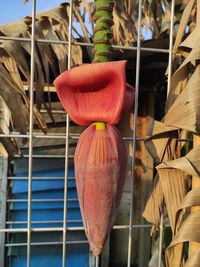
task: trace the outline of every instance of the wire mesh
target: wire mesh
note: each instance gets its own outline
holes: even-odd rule
[[[65,134],[49,134],[45,135],[41,134],[35,134],[33,131],[33,117],[34,95],[34,64],[35,42],[59,45],[68,45],[68,69],[71,69],[71,49],[72,45],[78,45],[82,47],[93,46],[93,44],[81,42],[76,42],[72,41],[73,4],[73,0],[70,1],[69,26],[69,37],[68,41],[43,40],[35,38],[36,0],[32,0],[32,27],[31,38],[10,37],[0,36],[1,42],[6,41],[27,42],[31,43],[31,58],[30,64],[31,68],[30,75],[30,117],[29,132],[26,134],[22,134],[14,132],[9,134],[0,134],[1,138],[11,137],[16,138],[28,138],[29,142],[29,146],[28,153],[23,156],[28,158],[28,177],[8,177],[8,179],[12,181],[17,180],[28,180],[28,198],[23,200],[7,199],[7,202],[27,202],[27,220],[19,222],[10,221],[6,220],[6,225],[17,225],[15,224],[28,225],[24,228],[10,228],[0,229],[0,232],[11,233],[27,233],[27,242],[15,243],[6,243],[4,247],[26,246],[27,250],[27,267],[31,267],[31,248],[35,246],[48,245],[62,245],[62,267],[66,267],[67,249],[67,244],[83,244],[88,243],[87,240],[79,240],[71,241],[67,240],[67,231],[83,231],[84,227],[69,227],[67,222],[73,222],[67,219],[67,204],[70,200],[68,197],[68,181],[75,178],[68,176],[68,159],[74,157],[69,154],[69,138],[79,139],[79,135],[71,134],[69,132],[69,118],[67,114],[66,119],[66,130]],[[138,30],[137,47],[127,47],[119,45],[112,45],[113,49],[119,49],[133,51],[137,51],[136,60],[136,78],[135,85],[136,93],[135,97],[134,118],[133,133],[132,137],[124,137],[125,141],[132,142],[133,155],[132,160],[132,169],[131,192],[129,224],[116,225],[112,228],[116,231],[119,230],[128,230],[128,244],[127,267],[131,267],[132,255],[133,251],[132,244],[134,229],[139,229],[150,228],[151,224],[133,224],[134,189],[135,181],[135,151],[137,142],[143,142],[147,139],[144,137],[136,137],[136,133],[138,109],[139,92],[140,86],[139,82],[140,78],[140,59],[142,51],[169,54],[168,81],[168,91],[170,87],[170,81],[172,70],[172,56],[173,36],[174,0],[171,3],[171,22],[169,44],[169,49],[149,48],[141,46],[141,27],[142,5],[142,0],[139,0],[138,15]],[[64,181],[64,198],[58,199],[32,199],[32,180],[50,180],[59,179]],[[64,177],[33,177],[32,167],[34,158],[64,158],[65,168]],[[49,202],[63,202],[63,220],[49,221],[35,221],[31,219],[32,204],[35,202]],[[66,139],[65,150],[65,155],[38,155],[33,153],[33,139]],[[33,232],[62,232],[62,241],[33,242],[31,236]],[[161,267],[163,237],[163,216],[162,218],[160,228],[160,237],[159,252],[158,267]],[[34,228],[32,225],[44,223],[57,223],[59,222],[63,225],[60,227],[50,227]],[[100,266],[100,260],[97,256],[95,263],[96,267]],[[178,141],[185,141],[186,139]],[[77,199],[70,199],[73,201]]]
[[[31,59],[30,66],[31,64],[30,77],[30,107],[29,128],[29,148],[28,169],[28,200],[27,221],[27,267],[30,267],[31,261],[31,217],[32,197],[32,164],[33,156],[32,158],[33,152],[33,112],[34,98],[33,94],[34,88],[34,78],[35,62],[34,58],[35,50],[35,27],[36,7],[36,0],[33,0],[32,5],[32,22],[31,43]]]
[[[140,65],[141,45],[141,26],[142,6],[142,1],[139,1],[138,16],[138,28],[137,47],[136,70],[136,74],[135,89],[136,90],[135,95],[134,115],[133,135],[133,142],[132,147],[133,145],[132,166],[132,171],[131,190],[131,197],[130,210],[129,229],[128,249],[127,263],[127,267],[130,267],[131,265],[132,244],[132,232],[133,228],[131,227],[133,223],[133,206],[134,202],[133,193],[135,182],[135,159],[136,139],[136,130],[137,122],[138,108],[139,88],[140,69]]]
[[[65,167],[64,186],[64,201],[63,220],[63,242],[62,261],[62,267],[65,267],[66,265],[66,246],[67,222],[67,204],[68,198],[67,200],[68,192],[68,159],[69,149],[68,151],[69,145],[69,117],[67,113],[66,118],[66,137],[65,156]],[[68,34],[69,38],[68,51],[68,71],[71,67],[71,57],[72,37],[72,31],[73,7],[73,1],[70,1],[70,6],[69,23],[69,27]]]

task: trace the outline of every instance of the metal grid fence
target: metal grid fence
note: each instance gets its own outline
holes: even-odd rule
[[[48,135],[34,133],[33,128],[34,82],[34,64],[35,42],[62,45],[68,45],[68,70],[71,66],[71,49],[72,45],[87,46],[93,46],[93,44],[80,42],[72,42],[73,4],[73,0],[69,2],[70,6],[69,25],[69,37],[68,41],[60,41],[35,39],[36,0],[32,0],[32,29],[31,38],[10,37],[0,36],[1,42],[9,40],[19,42],[31,42],[31,56],[30,87],[30,117],[29,132],[26,134],[21,134],[17,132],[13,132],[9,134],[0,134],[1,138],[11,137],[18,138],[28,138],[29,142],[29,149],[28,154],[24,156],[28,158],[28,199],[23,201],[28,202],[27,217],[27,228],[10,228],[0,229],[0,232],[7,233],[27,233],[27,243],[21,243],[16,245],[21,246],[27,245],[27,267],[31,267],[31,250],[32,246],[38,245],[36,242],[32,243],[31,233],[36,232],[61,232],[63,237],[61,242],[44,242],[39,244],[49,245],[54,244],[62,244],[62,267],[66,267],[66,252],[68,244],[79,243],[84,243],[88,242],[83,240],[77,241],[67,241],[67,231],[82,231],[84,227],[67,227],[67,212],[68,182],[71,178],[68,175],[69,143],[69,139],[72,138],[78,139],[78,135],[72,134],[69,133],[69,118],[66,114],[66,134],[46,134]],[[64,199],[59,199],[56,201],[62,201],[64,205],[63,214],[62,227],[48,228],[35,228],[31,226],[36,223],[36,221],[32,222],[31,217],[31,211],[32,203],[37,200],[32,200],[32,180],[52,179],[49,177],[32,177],[32,172],[33,158],[49,158],[53,157],[58,158],[63,158],[63,155],[51,156],[53,155],[33,155],[33,138],[38,139],[66,139],[65,154],[64,197]],[[134,122],[132,138],[124,137],[125,140],[132,142],[133,153],[132,162],[131,199],[130,208],[129,225],[118,225],[114,226],[114,229],[127,229],[129,233],[128,244],[127,267],[131,267],[132,243],[132,234],[136,228],[150,228],[152,225],[140,224],[133,224],[133,199],[135,179],[135,156],[136,142],[143,142],[145,137],[136,137],[136,127],[138,111],[138,101],[140,85],[139,83],[140,73],[140,61],[141,51],[164,53],[169,53],[168,68],[168,92],[170,87],[170,82],[172,70],[172,57],[173,37],[174,9],[175,1],[172,0],[171,5],[171,20],[169,44],[169,49],[149,48],[141,46],[141,30],[142,0],[139,0],[138,21],[138,30],[137,45],[136,47],[132,47],[113,45],[113,49],[120,49],[138,52],[137,53],[136,62],[136,77],[135,88],[136,92],[135,96],[134,117]],[[159,257],[157,266],[161,267],[162,250],[163,240],[163,215],[161,219],[160,230]],[[8,177],[9,180],[25,180],[25,177]],[[99,258],[96,258],[95,266],[99,267]],[[17,244],[7,244],[4,246],[11,246]],[[12,224],[12,222],[7,221],[7,225]],[[55,179],[64,179],[62,178],[58,177]],[[7,201],[16,201],[7,199]]]

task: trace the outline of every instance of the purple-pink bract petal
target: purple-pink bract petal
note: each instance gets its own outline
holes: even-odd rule
[[[122,193],[126,174],[126,165],[127,159],[125,146],[118,130],[113,126],[107,123],[105,130],[97,130],[95,125],[91,125],[82,133],[77,146],[75,156],[75,165],[76,183],[79,201],[84,224],[87,237],[92,251],[95,256],[99,255],[101,252],[107,237],[114,223]]]

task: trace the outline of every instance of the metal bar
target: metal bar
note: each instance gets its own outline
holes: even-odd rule
[[[31,60],[30,65],[31,63],[30,78],[30,102],[29,131],[29,149],[28,170],[28,178],[29,176],[28,183],[28,200],[27,221],[27,267],[30,267],[31,257],[31,208],[32,188],[32,168],[33,140],[33,112],[34,98],[33,94],[34,86],[34,72],[35,64],[34,60],[35,48],[35,27],[36,7],[36,0],[32,0],[32,14],[31,43]]]
[[[45,180],[64,180],[64,177],[32,177],[32,180],[42,180],[40,181]],[[28,180],[28,177],[8,177],[8,180]],[[75,177],[68,177],[68,180],[70,180],[74,181],[75,179]]]
[[[31,232],[59,232],[60,230],[60,232],[64,229],[61,227],[50,227],[52,228],[45,227],[47,228],[43,227],[41,228],[31,228]],[[5,229],[5,232],[10,233],[22,233],[27,232],[27,228],[8,228],[10,229]],[[0,232],[3,232],[1,229]]]
[[[53,227],[49,228],[44,227],[40,228],[31,228],[31,231],[34,232],[39,232],[43,231],[46,232],[63,231],[64,228],[62,227]],[[27,228],[9,228],[5,229],[0,229],[0,232],[15,233],[19,233],[26,232],[27,230]],[[84,229],[84,227],[82,226],[70,226],[66,227],[66,231],[83,231]],[[132,228],[135,229],[147,228],[151,228],[153,226],[150,224],[141,224],[137,225],[132,225]],[[128,225],[115,225],[113,228],[113,230],[129,230],[130,226]]]
[[[135,96],[134,117],[133,135],[132,152],[132,170],[131,191],[131,200],[130,207],[129,228],[128,249],[127,267],[131,267],[132,244],[132,234],[133,226],[132,228],[133,220],[133,213],[134,199],[134,195],[135,173],[135,159],[136,139],[136,128],[138,109],[139,88],[140,69],[140,65],[141,45],[141,27],[142,7],[142,0],[139,0],[138,13],[138,26],[137,47],[136,68],[136,69]]]
[[[63,220],[51,221],[52,220],[48,221],[32,221],[32,224],[46,224],[53,223],[51,224],[58,223],[63,223]],[[136,229],[139,228],[139,229],[142,228],[150,228],[153,226],[150,224],[141,224],[137,225],[132,225],[132,227]],[[129,227],[129,225],[116,225],[112,228],[115,230],[117,229],[118,230],[128,229]],[[9,225],[16,224],[25,224],[28,222],[26,221],[9,221],[5,223]],[[82,220],[67,220],[67,223],[82,223]],[[170,227],[170,225],[166,225],[166,227]],[[82,228],[78,230],[82,230],[85,228]],[[4,230],[6,230],[5,228]],[[77,231],[77,228],[76,229]]]
[[[61,134],[60,135],[55,133],[53,134],[44,135],[42,134],[33,134],[33,138],[44,139],[64,139],[66,138],[65,135]],[[30,136],[29,132],[28,134],[14,134],[10,133],[12,134],[0,134],[1,139],[2,137],[9,138],[29,138]],[[74,137],[76,137],[75,135]],[[73,138],[73,135],[72,136]]]
[[[8,163],[8,155],[1,155],[0,158],[0,228],[2,229],[6,227],[6,215],[7,205],[6,201],[7,195],[7,181]],[[4,261],[5,249],[4,247],[6,238],[5,237],[5,233],[0,233],[0,266],[4,266]]]
[[[172,70],[172,58],[173,40],[173,35],[174,19],[175,1],[176,0],[172,0],[171,5],[171,15],[170,30],[169,47],[169,51],[168,68],[168,74],[167,91],[167,97],[169,94],[171,84]],[[161,267],[162,265],[162,255],[163,243],[164,225],[164,216],[162,212],[161,216],[160,227],[159,244],[159,248],[158,263],[158,267]]]
[[[29,38],[14,37],[10,36],[11,37],[5,36],[0,36],[0,41],[12,41],[27,42],[31,42],[31,39]],[[65,41],[59,40],[60,41],[41,39],[35,39],[35,42],[42,43],[50,44],[65,45],[69,45],[69,41]],[[169,53],[169,49],[151,48],[145,47],[141,47],[141,51],[151,52],[160,53]],[[115,49],[125,50],[132,51],[137,51],[137,47],[133,47],[120,45],[112,45],[112,48]],[[94,45],[93,43],[81,42],[71,42],[72,45],[74,45],[86,47],[93,47]]]
[[[33,221],[32,219],[32,225],[35,224],[50,224],[63,223],[63,220],[57,220],[41,221]],[[28,222],[26,221],[7,221],[6,224],[8,225],[17,224],[21,225],[19,224],[25,224]],[[82,223],[82,220],[68,220],[67,223]]]
[[[0,134],[0,137],[3,138],[28,138],[31,136],[27,134],[14,134],[10,133],[12,134]]]
[[[65,114],[67,113],[63,110],[51,110],[51,113],[54,114]],[[41,112],[39,113],[46,113],[44,114],[48,113],[47,110],[43,109],[39,111]]]
[[[95,258],[95,267],[99,267],[100,259],[99,255],[98,257],[97,255]]]
[[[165,53],[165,54],[169,53],[169,50],[167,49],[151,48],[150,48],[146,47],[148,48],[142,47],[139,49],[142,51],[150,52],[161,53]]]
[[[33,138],[40,139],[65,139],[66,137],[65,135],[61,134],[60,135],[56,133],[51,133],[53,134],[46,134],[48,135],[42,134],[33,134]],[[10,134],[0,134],[0,137],[7,138],[29,138],[29,134],[20,134],[12,133]],[[70,134],[69,132],[69,138],[74,139],[79,139],[80,135],[81,134]],[[132,138],[130,137],[123,137],[123,139],[128,141],[132,141]],[[139,141],[143,141],[147,139],[142,137],[140,138],[135,138]]]
[[[158,267],[162,267],[162,255],[163,239],[164,230],[163,221],[163,217],[164,217],[162,213],[161,215],[160,228],[159,243],[159,247],[158,262]]]
[[[150,224],[140,224],[138,225],[132,225],[132,228],[136,228],[134,229],[141,228],[150,228],[153,226]],[[130,225],[116,225],[112,228],[115,229],[121,229],[119,230],[125,229],[129,229]]]
[[[31,44],[31,38],[18,37],[8,36],[0,36],[0,41],[13,41],[26,42],[30,42]]]
[[[54,133],[50,134],[37,134],[33,133],[33,138],[38,139],[64,139],[67,137],[63,134]],[[29,138],[30,136],[30,134],[10,133],[12,134],[0,134],[0,138]],[[140,141],[146,141],[150,138],[148,137],[123,137],[123,140],[126,141],[135,141],[133,140]],[[77,134],[69,133],[69,139],[76,139],[78,140],[80,136],[80,134]],[[189,138],[181,139],[179,138],[175,139],[179,142],[193,142],[193,140]]]
[[[169,53],[169,49],[152,48],[145,47],[141,47],[141,51],[151,52],[162,53]],[[137,51],[137,47],[133,46],[134,47],[119,45],[112,45],[111,47],[114,49],[126,50],[131,51]],[[77,45],[82,46],[91,47],[95,46],[91,43],[81,42],[74,42],[73,45]]]
[[[56,133],[51,133],[53,134],[46,134],[48,135],[42,134],[33,134],[33,138],[44,139],[64,139],[67,137],[63,134],[60,134],[60,135]],[[29,138],[29,134],[22,134],[16,133],[13,133],[9,134],[0,134],[0,137],[8,138]],[[81,134],[73,134],[69,133],[69,138],[74,139],[79,139],[80,135]],[[139,141],[143,141],[147,139],[148,138],[140,137],[135,138]],[[128,141],[132,141],[133,138],[129,137],[123,137],[123,139]]]
[[[46,135],[40,134],[36,134],[32,135],[35,137],[33,138],[44,139],[65,139],[66,137],[65,135],[61,134],[60,135],[55,133],[56,134],[53,134],[49,135],[51,134]],[[67,138],[72,138],[74,139],[80,136],[79,134],[79,136],[77,135],[69,134],[69,137]]]
[[[41,202],[62,202],[65,200],[63,199],[32,199],[32,203]],[[30,201],[27,199],[7,199],[7,202],[10,203],[24,203]],[[67,199],[68,202],[78,201],[78,198],[70,198],[72,199]]]
[[[33,158],[49,158],[47,159],[51,158],[55,158],[53,159],[58,158],[65,158],[65,155],[42,155],[38,154],[40,155],[33,154],[32,157]],[[14,158],[22,158],[22,156],[18,155],[14,155]],[[25,154],[25,156],[23,153],[23,158],[29,158],[29,155]],[[74,158],[74,157],[73,155],[69,155],[68,158]]]
[[[175,2],[175,0],[172,0],[171,5],[171,17],[170,30],[169,47],[169,52],[168,69],[168,77],[167,92],[167,96],[168,96],[170,89],[171,84],[172,68],[172,57],[173,41],[173,35],[174,19]]]
[[[54,245],[61,245],[64,243],[60,241],[55,241],[53,242],[35,242],[31,243],[31,246],[39,246]],[[66,241],[66,244],[74,245],[77,244],[88,244],[88,241],[86,240],[79,240],[75,241]],[[7,247],[14,247],[23,246],[27,246],[27,243],[13,243],[11,244],[9,243],[4,245]]]
[[[67,206],[68,184],[68,171],[69,143],[69,117],[67,113],[66,118],[66,137],[65,156],[65,163],[64,190],[64,197],[63,224],[63,242],[62,261],[62,267],[66,267],[66,243],[67,235],[66,237],[67,231]],[[69,21],[68,36],[69,43],[68,44],[68,71],[71,67],[71,63],[72,43],[72,30],[73,10],[73,0],[71,0],[70,3]]]

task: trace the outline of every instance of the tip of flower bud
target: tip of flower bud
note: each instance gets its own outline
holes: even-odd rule
[[[101,253],[103,249],[103,246],[102,245],[96,246],[95,245],[91,247],[92,252],[95,257],[99,256]]]

